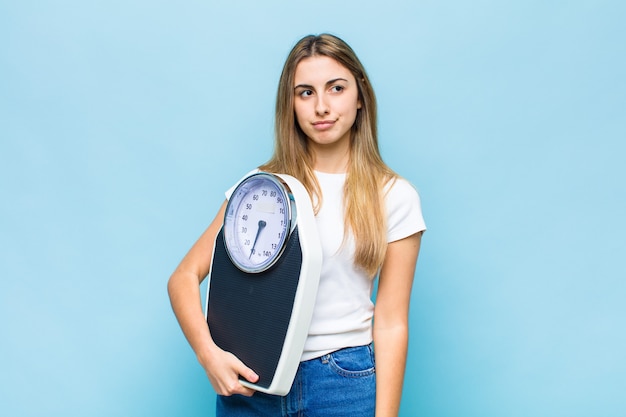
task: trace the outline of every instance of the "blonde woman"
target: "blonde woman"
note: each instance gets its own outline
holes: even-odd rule
[[[172,305],[183,331],[218,395],[217,411],[220,416],[397,416],[400,404],[408,344],[408,314],[411,289],[424,225],[418,193],[407,181],[399,177],[383,162],[378,148],[375,95],[365,70],[350,46],[335,35],[304,36],[292,49],[285,63],[278,86],[275,126],[276,133],[274,156],[258,169],[262,171],[289,174],[302,182],[310,195],[323,248],[323,265],[312,321],[298,371],[291,391],[284,397],[255,392],[239,383],[240,376],[254,383],[259,377],[233,355],[220,349],[213,341],[200,304],[199,285],[208,274],[215,237],[224,219],[225,201],[213,222],[187,254],[169,280],[168,288]],[[379,279],[375,304],[370,300],[375,277]]]

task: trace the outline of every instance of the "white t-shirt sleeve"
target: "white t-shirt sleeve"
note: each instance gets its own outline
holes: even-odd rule
[[[388,242],[396,241],[412,235],[418,232],[427,230],[422,214],[420,197],[415,188],[406,180],[402,178],[398,178],[391,183],[385,198],[387,213],[387,238]]]

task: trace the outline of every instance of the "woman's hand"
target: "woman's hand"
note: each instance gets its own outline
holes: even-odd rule
[[[226,200],[222,205],[213,222],[189,251],[168,281],[168,291],[173,310],[185,335],[207,375],[216,392],[221,395],[228,395],[239,394],[247,396],[251,396],[255,391],[242,385],[238,378],[242,377],[252,383],[258,382],[259,377],[232,354],[220,349],[213,341],[202,310],[199,284],[203,281],[209,271],[215,238],[221,226],[227,204]]]
[[[240,379],[241,377],[249,382],[254,383],[258,381],[259,377],[254,371],[249,368],[234,355],[215,346],[206,356],[202,355],[197,356],[199,361],[205,370],[211,384],[218,395],[227,396],[238,394],[246,396],[252,396],[256,391],[241,384]]]

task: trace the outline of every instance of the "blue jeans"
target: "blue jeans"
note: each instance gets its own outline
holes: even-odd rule
[[[375,363],[372,345],[346,348],[300,364],[290,392],[284,397],[257,392],[251,397],[236,395],[228,397],[217,396],[217,417],[259,417],[263,416],[274,417],[360,417],[375,416]]]

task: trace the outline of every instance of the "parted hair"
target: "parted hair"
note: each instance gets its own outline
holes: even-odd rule
[[[317,213],[323,202],[323,196],[313,168],[313,158],[307,146],[307,138],[297,123],[294,108],[295,73],[297,66],[303,59],[318,56],[330,57],[345,67],[354,75],[358,88],[358,95],[361,105],[351,130],[349,162],[344,192],[344,215],[345,221],[344,244],[349,232],[353,234],[355,242],[355,264],[372,277],[376,275],[384,260],[387,247],[387,231],[384,198],[385,184],[396,178],[396,174],[383,162],[379,151],[377,133],[377,110],[375,94],[365,70],[352,48],[340,38],[330,34],[308,35],[298,41],[286,59],[279,82],[276,103],[274,153],[270,160],[259,168],[264,171],[289,174],[301,181],[316,204],[315,209]]]

